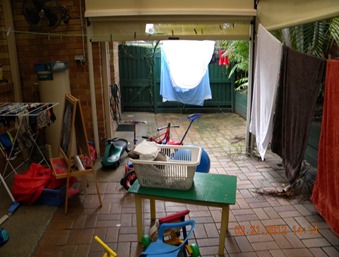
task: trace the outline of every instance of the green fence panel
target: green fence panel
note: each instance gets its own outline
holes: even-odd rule
[[[160,93],[160,82],[161,66],[160,62],[161,54],[158,47],[155,51],[152,47],[119,45],[119,54],[120,84],[122,100],[122,111],[141,111],[166,112],[197,112],[234,111],[234,78],[229,78],[226,67],[218,65],[218,59],[209,65],[209,69],[210,83],[212,95],[212,99],[204,101],[204,107],[187,105],[177,102],[163,102]]]
[[[152,111],[153,107],[152,102],[152,95],[150,89],[150,81],[153,81],[150,78],[151,74],[148,63],[150,53],[152,49],[143,47],[136,46],[132,46],[120,45],[119,50],[119,65],[120,85],[121,99],[122,111]]]

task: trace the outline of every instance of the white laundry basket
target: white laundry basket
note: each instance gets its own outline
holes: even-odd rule
[[[155,161],[136,159],[131,159],[138,180],[140,185],[145,187],[160,188],[183,190],[191,189],[196,168],[200,164],[201,152],[201,147],[193,146],[171,145],[159,145],[160,151],[166,155],[168,161]]]

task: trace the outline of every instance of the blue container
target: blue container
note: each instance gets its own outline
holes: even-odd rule
[[[63,204],[65,200],[66,190],[66,185],[56,189],[43,189],[43,191],[36,203],[39,204],[53,206],[59,206]]]
[[[38,63],[34,65],[34,69],[37,73],[38,79],[40,81],[53,80],[53,73],[55,72],[64,71],[68,69],[68,62],[64,62],[59,61],[55,62],[39,63]]]

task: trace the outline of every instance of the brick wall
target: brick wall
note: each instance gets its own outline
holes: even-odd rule
[[[84,17],[85,5],[85,1],[81,0],[82,12],[80,12],[80,0],[58,0],[59,4],[67,6],[70,13],[70,21],[67,25],[62,22],[57,28],[49,32],[33,32],[22,14],[23,0],[11,1],[13,14],[14,30],[16,40],[21,88],[24,102],[31,102],[37,100],[33,97],[35,88],[34,84],[38,82],[37,74],[34,70],[34,64],[47,62],[64,61],[68,62],[70,79],[71,93],[74,97],[80,99],[84,117],[88,140],[94,141],[91,103],[88,62],[78,65],[74,59],[76,55],[81,55],[85,54],[88,58],[87,50],[86,19],[83,18],[83,28],[81,25],[80,13]],[[103,102],[102,75],[100,47],[100,43],[93,43],[93,52],[95,91],[99,137],[106,137]],[[5,77],[11,78],[6,36],[1,30],[0,37],[0,62],[3,67]],[[111,82],[119,84],[118,63],[118,43],[111,44],[109,48],[111,56]],[[0,102],[14,102],[13,90],[3,95],[0,88]],[[0,29],[4,27],[2,2],[0,0]],[[101,153],[103,152],[105,144],[100,142]]]
[[[77,64],[74,59],[76,55],[87,55],[86,20],[83,15],[85,10],[85,1],[81,0],[82,10],[80,12],[80,0],[61,0],[57,2],[66,6],[69,10],[71,18],[68,25],[61,23],[59,27],[49,32],[38,33],[31,31],[29,25],[22,14],[23,1],[11,1],[18,58],[23,99],[24,102],[33,102],[34,83],[38,82],[37,74],[34,70],[34,64],[39,63],[59,61],[66,61],[69,65],[69,70],[71,90],[71,94],[76,98],[80,99],[84,117],[87,134],[89,140],[94,140],[90,91],[88,61],[83,64]],[[101,66],[100,43],[93,43],[93,54],[96,104],[98,119],[99,137],[104,137],[106,130],[104,126],[103,105],[103,96],[101,80]],[[0,39],[0,62],[4,68],[4,76],[11,77],[9,65],[8,51],[6,47],[6,37],[1,30]],[[6,101],[14,101],[13,92],[5,94],[0,92],[1,102]],[[3,29],[3,8],[0,0],[0,29]],[[112,72],[112,83],[114,83],[116,75]],[[81,26],[81,22],[80,15],[82,15],[83,26]],[[110,46],[111,52],[114,46]],[[111,61],[111,66],[115,62]],[[112,66],[111,71],[115,71]],[[103,149],[104,145],[99,146]]]
[[[2,65],[3,73],[3,78],[10,81],[7,82],[9,83],[1,82],[0,83],[0,102],[10,102],[14,100],[13,94],[12,91],[11,74],[9,65],[8,44],[7,40],[6,39],[6,27],[5,29],[3,10],[2,1],[0,1],[0,64]]]

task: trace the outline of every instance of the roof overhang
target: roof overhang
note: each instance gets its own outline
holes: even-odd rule
[[[339,0],[271,0],[259,0],[258,7],[258,20],[265,28],[269,30],[273,30],[285,28],[293,26],[312,22],[322,20],[339,16]]]
[[[112,1],[98,1],[86,0],[86,10],[85,15],[91,23],[93,30],[92,41],[107,41],[111,40],[118,41],[141,40],[162,40],[171,38],[190,39],[229,39],[248,40],[250,33],[249,26],[256,14],[256,10],[254,6],[253,0],[213,0],[209,1],[179,0],[166,1],[162,0],[152,0],[144,1],[138,0]],[[155,31],[151,34],[145,31],[146,24],[153,24]]]
[[[274,30],[339,16],[339,0],[223,0],[198,1],[194,0],[130,0],[118,1],[96,0],[86,0],[86,10],[85,15],[91,24],[93,33],[91,37],[92,41],[162,40],[170,38],[189,39],[221,39],[248,40],[250,36],[250,24],[256,18],[267,30]],[[153,24],[155,29],[153,34],[145,32],[146,24]]]

